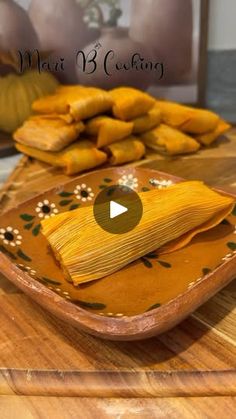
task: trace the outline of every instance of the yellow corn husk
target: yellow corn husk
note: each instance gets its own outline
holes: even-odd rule
[[[150,130],[154,128],[160,124],[161,120],[161,112],[157,104],[150,109],[150,111],[145,115],[141,116],[137,118],[132,121],[134,125],[133,132],[135,134],[141,134]]]
[[[174,128],[168,126],[164,124],[161,124],[154,129],[141,135],[141,139],[146,145],[146,146],[163,154],[172,155],[183,154],[195,152],[200,148],[200,144],[196,140],[182,132]]]
[[[222,119],[221,118],[215,130],[212,131],[205,134],[202,134],[195,137],[198,142],[206,146],[210,145],[211,144],[221,135],[228,131],[231,127],[231,125]]]
[[[65,87],[60,87],[54,95],[44,97],[34,102],[32,107],[35,112],[43,114],[48,114],[52,113],[61,114],[69,114],[76,120],[81,120],[91,118],[99,114],[106,112],[112,108],[113,102],[111,95],[106,91],[97,88],[77,86],[63,86]]]
[[[146,93],[142,91],[133,88],[125,87],[120,87],[110,91],[114,104],[112,109],[113,111],[113,115],[117,118],[122,120],[127,121],[134,119],[142,115],[145,115],[155,104],[155,99]]]
[[[145,147],[143,143],[137,137],[131,136],[123,140],[106,146],[105,150],[110,157],[109,162],[112,165],[119,165],[130,162],[140,160],[144,156],[145,152]]]
[[[82,122],[77,122],[68,124],[66,114],[64,118],[54,116],[50,118],[41,116],[36,116],[29,119],[15,132],[13,136],[14,140],[22,144],[33,147],[40,150],[47,151],[60,151],[73,142],[79,137],[80,133],[84,131],[85,127]]]
[[[162,122],[175,128],[177,128],[184,132],[195,134],[202,134],[211,131],[215,129],[219,121],[219,116],[213,112],[208,110],[194,108],[187,106],[182,105],[174,102],[164,101],[157,101],[157,105],[158,105],[162,115]]]
[[[92,169],[104,163],[107,159],[107,155],[102,151],[97,149],[91,141],[83,139],[71,145],[65,149],[59,152],[42,151],[22,144],[16,143],[16,148],[21,152],[32,157],[56,167],[62,167],[66,175],[71,175],[76,174],[82,172],[86,170]]]
[[[116,120],[112,118],[105,116],[99,116],[94,118],[87,122],[85,130],[85,134],[91,136],[96,137],[96,144],[98,148],[101,148],[127,137],[132,133],[133,127],[133,122],[127,122]]]
[[[73,123],[74,121],[71,115],[69,114],[55,114],[51,113],[53,114],[35,114],[33,115],[28,119],[33,120],[39,120],[43,118],[43,119],[47,120],[51,121],[49,120],[59,119],[69,124]]]
[[[124,267],[131,262],[159,248],[158,253],[165,251],[170,252],[186,244],[199,232],[207,230],[218,224],[231,212],[234,205],[234,200],[213,191],[201,182],[193,181],[189,182],[183,182],[162,190],[153,190],[139,194],[143,204],[143,216],[139,224],[132,231],[120,235],[106,232],[94,221],[93,206],[80,208],[76,210],[63,213],[51,218],[42,221],[42,232],[47,239],[61,265],[68,280],[72,280],[75,285],[104,277]],[[100,210],[106,218],[106,204],[101,204]],[[127,211],[127,224],[132,216],[133,212]]]

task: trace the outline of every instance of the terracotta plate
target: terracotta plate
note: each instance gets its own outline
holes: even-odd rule
[[[56,213],[74,209],[80,206],[91,205],[99,192],[104,188],[113,184],[126,184],[137,191],[147,191],[154,187],[166,187],[181,180],[170,175],[148,169],[134,168],[118,168],[102,170],[83,175],[57,188],[44,193],[14,208],[0,217],[0,270],[4,275],[41,305],[62,319],[83,330],[103,338],[118,340],[130,340],[141,339],[162,333],[174,326],[228,283],[236,274],[236,211],[210,232],[200,234],[186,247],[171,254],[159,257],[157,251],[149,254],[118,272],[103,279],[76,287],[65,280],[40,230],[40,221],[44,218]],[[154,178],[160,183],[154,186],[149,181]]]

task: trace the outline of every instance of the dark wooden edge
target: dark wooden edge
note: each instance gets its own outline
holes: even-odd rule
[[[5,157],[11,156],[19,153],[15,147],[15,143],[11,135],[0,131],[0,158]]]
[[[0,271],[13,283],[32,298],[43,307],[59,318],[84,331],[91,334],[105,339],[116,340],[137,340],[146,338],[160,334],[172,328],[194,311],[201,305],[230,282],[235,277],[236,271],[236,253],[232,258],[225,262],[212,272],[207,275],[198,283],[190,289],[181,294],[166,304],[158,308],[145,313],[134,316],[119,318],[106,317],[95,314],[77,306],[65,299],[59,296],[21,270],[7,257],[0,252]],[[155,176],[162,176],[173,180],[176,182],[182,181],[183,179],[154,170],[139,168],[129,168],[129,170],[136,171],[147,171]],[[87,175],[78,176],[80,180]],[[116,170],[124,170],[124,168],[117,168]],[[52,190],[58,189],[58,187],[49,189]],[[113,169],[106,169],[103,171],[109,171]]]
[[[200,32],[199,55],[198,78],[198,100],[197,98],[198,105],[203,107],[205,104],[206,89],[207,73],[207,57],[208,33],[209,11],[209,0],[201,0],[200,21]]]
[[[105,398],[116,397],[120,398],[153,397],[179,397],[228,396],[236,396],[236,370],[206,371],[173,371],[169,372],[155,371],[89,371],[28,370],[22,369],[0,369],[0,395],[48,396],[81,397],[100,397]]]

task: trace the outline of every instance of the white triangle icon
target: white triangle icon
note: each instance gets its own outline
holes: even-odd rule
[[[110,201],[110,218],[112,219],[128,211],[128,208],[124,207],[124,206],[119,204],[114,201]]]

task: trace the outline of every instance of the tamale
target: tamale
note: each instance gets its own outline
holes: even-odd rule
[[[160,124],[156,128],[141,135],[142,140],[146,146],[159,152],[162,154],[171,155],[183,154],[195,152],[200,148],[200,144],[196,140],[182,132],[174,128],[168,126],[164,124]]]
[[[45,114],[55,113],[58,114],[69,114],[76,120],[81,120],[91,118],[96,115],[106,112],[111,109],[113,102],[111,95],[106,91],[97,88],[77,86],[71,86],[67,87],[63,87],[59,88],[55,95],[46,96],[35,101],[32,106],[33,110],[38,113]]]
[[[195,134],[202,134],[211,131],[215,129],[219,121],[219,116],[213,112],[205,109],[199,109],[187,106],[182,105],[174,102],[164,101],[157,101],[157,105],[159,106],[161,112],[161,116],[162,122],[168,125],[178,129],[184,132]]]
[[[51,113],[53,114],[35,114],[31,116],[30,117],[31,121],[33,119],[35,120],[40,119],[51,120],[58,119],[62,120],[68,124],[70,124],[74,122],[74,121],[71,115],[69,114],[55,114]]]
[[[113,103],[112,97],[111,97],[110,93],[104,90],[90,87],[84,90],[80,97],[76,98],[70,102],[70,113],[75,120],[81,120],[91,118],[99,114],[101,114],[111,110]]]
[[[195,137],[198,142],[206,146],[210,145],[211,144],[221,135],[228,131],[231,127],[232,126],[222,119],[221,118],[215,130],[212,131],[205,134],[202,134]]]
[[[54,152],[42,151],[22,144],[16,143],[16,148],[21,152],[32,157],[56,167],[62,167],[66,175],[71,175],[79,173],[96,167],[104,163],[107,159],[107,155],[102,151],[97,149],[91,141],[82,139],[79,141],[74,143],[60,152]]]
[[[139,160],[144,156],[145,152],[145,147],[143,143],[137,137],[131,136],[121,141],[116,142],[107,146],[104,150],[108,153],[109,159],[109,163],[112,165],[117,165],[126,163]]]
[[[24,122],[23,126],[16,130],[16,131],[13,135],[14,140],[22,144],[30,146],[40,150],[47,151],[60,151],[73,142],[79,137],[80,133],[84,131],[85,128],[83,122],[77,122],[68,124],[66,121],[66,114],[64,118],[54,116],[50,118],[49,117],[37,116],[30,118]]]
[[[112,110],[115,117],[122,120],[127,121],[134,119],[142,115],[145,115],[155,104],[155,99],[146,93],[142,91],[133,88],[125,87],[120,87],[110,91],[114,104]]]
[[[49,219],[42,221],[42,232],[47,239],[68,280],[72,280],[75,285],[104,277],[124,267],[131,262],[143,256],[148,253],[158,249],[158,253],[169,252],[186,245],[195,234],[209,229],[220,223],[232,210],[234,203],[233,199],[220,194],[210,189],[201,182],[197,181],[179,183],[162,190],[153,190],[139,194],[143,207],[143,215],[141,221],[133,230],[123,234],[112,234],[105,231],[94,221],[93,206],[83,207],[76,210],[63,213]],[[131,221],[134,212],[127,211],[127,224]],[[100,212],[106,214],[106,204],[101,204]]]
[[[98,116],[88,121],[85,128],[85,134],[91,136],[96,137],[96,144],[99,149],[114,142],[122,139],[128,136],[132,133],[133,127],[133,122],[126,122],[118,120],[105,116]]]
[[[158,105],[155,104],[146,115],[143,115],[137,118],[132,121],[134,125],[133,132],[135,134],[141,134],[154,128],[161,123],[161,112],[158,106]]]
[[[54,95],[50,95],[42,97],[33,102],[32,106],[32,110],[37,113],[42,114],[69,114],[70,112],[70,108],[69,101],[68,97],[64,94],[59,94],[55,93]]]

